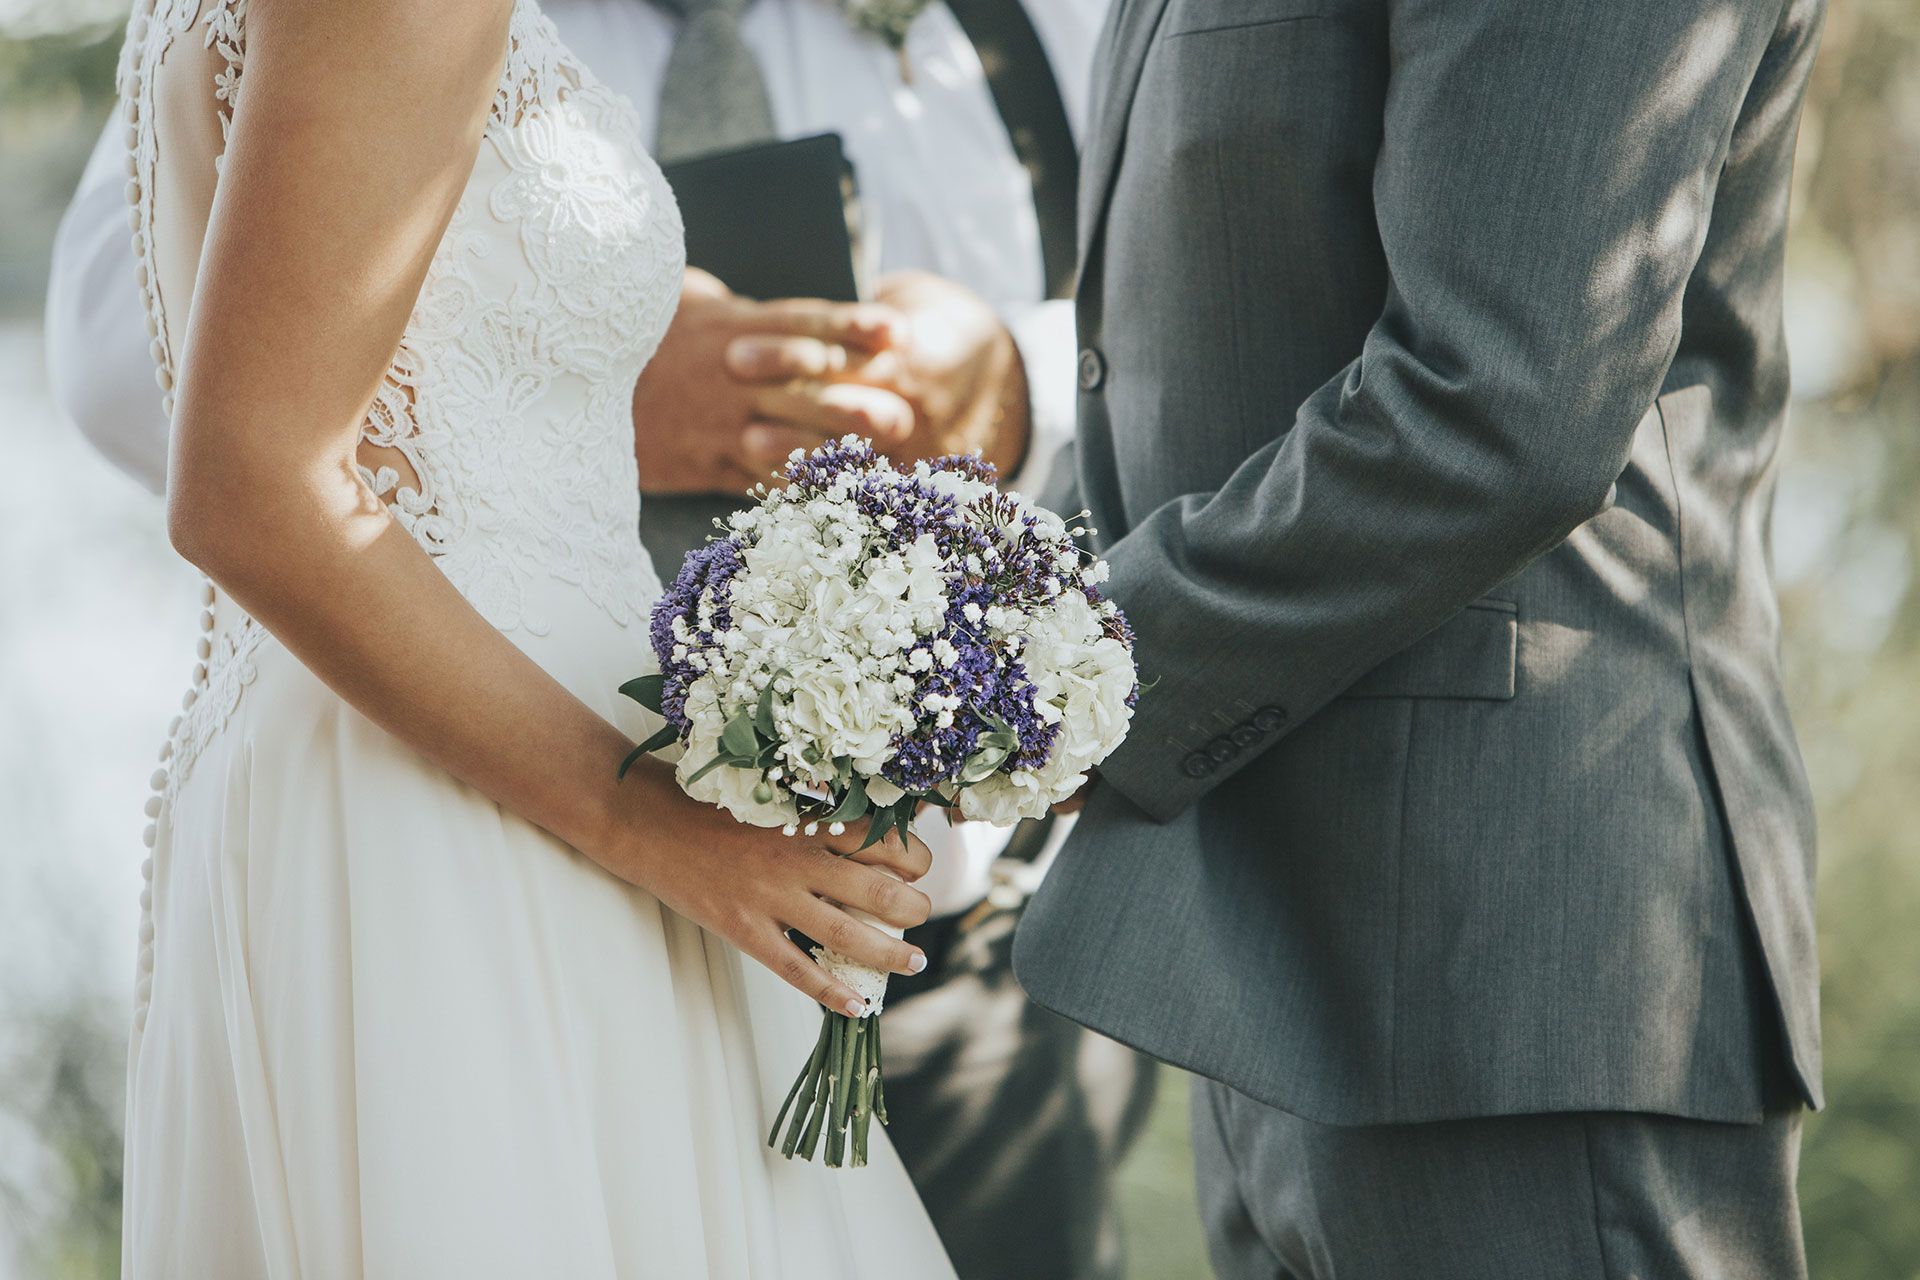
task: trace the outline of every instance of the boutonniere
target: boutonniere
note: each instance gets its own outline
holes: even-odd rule
[[[856,29],[874,35],[885,43],[900,56],[903,79],[908,77],[909,69],[904,49],[908,32],[914,21],[930,4],[932,0],[837,0],[840,8]]]

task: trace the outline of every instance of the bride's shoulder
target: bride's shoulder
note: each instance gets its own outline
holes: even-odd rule
[[[492,88],[508,51],[510,27],[517,0],[200,0],[211,47],[225,40],[242,53],[249,82],[272,76],[296,88],[296,97],[321,102],[349,97],[371,109],[387,98],[409,99],[413,105],[442,99],[450,111],[460,112],[475,88]]]

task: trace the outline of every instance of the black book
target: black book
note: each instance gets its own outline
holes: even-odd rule
[[[688,265],[709,271],[736,293],[758,299],[805,297],[854,302],[860,297],[858,200],[852,170],[836,132],[699,156],[662,166],[679,205],[685,227]]]

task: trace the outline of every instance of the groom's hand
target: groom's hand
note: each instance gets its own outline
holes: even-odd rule
[[[1089,796],[1097,781],[1097,775],[1090,774],[1087,779],[1071,797],[1052,806],[1052,812],[1056,815],[1063,816],[1078,813],[1085,805]]]
[[[1017,469],[1026,452],[1029,428],[1029,398],[1025,367],[1009,330],[986,300],[963,286],[927,272],[906,270],[880,279],[873,302],[897,317],[888,341],[882,346],[833,345],[806,337],[775,334],[749,335],[731,342],[726,357],[734,377],[762,388],[755,399],[756,419],[741,439],[743,466],[758,473],[776,466],[795,448],[807,449],[852,430],[874,438],[876,446],[899,462],[978,449],[1007,476]],[[876,393],[888,395],[909,408],[908,418],[873,431],[848,426],[844,401]]]
[[[666,336],[636,384],[632,402],[636,454],[643,489],[651,493],[737,493],[765,478],[773,465],[742,449],[748,426],[767,417],[763,406],[773,390],[760,380],[743,381],[728,373],[728,347],[745,338],[792,344],[785,349],[795,370],[787,398],[807,405],[806,417],[834,436],[852,432],[889,444],[910,432],[914,411],[898,394],[880,387],[830,381],[848,366],[872,361],[898,338],[902,322],[896,310],[878,304],[850,304],[804,299],[758,302],[735,295],[709,273],[692,268],[686,273],[678,310]]]

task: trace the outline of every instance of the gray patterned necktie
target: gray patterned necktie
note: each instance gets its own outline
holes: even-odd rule
[[[681,17],[681,28],[664,71],[655,158],[664,163],[704,153],[764,141],[774,136],[773,119],[762,72],[740,35],[740,17],[749,0],[653,0],[657,6]]]

